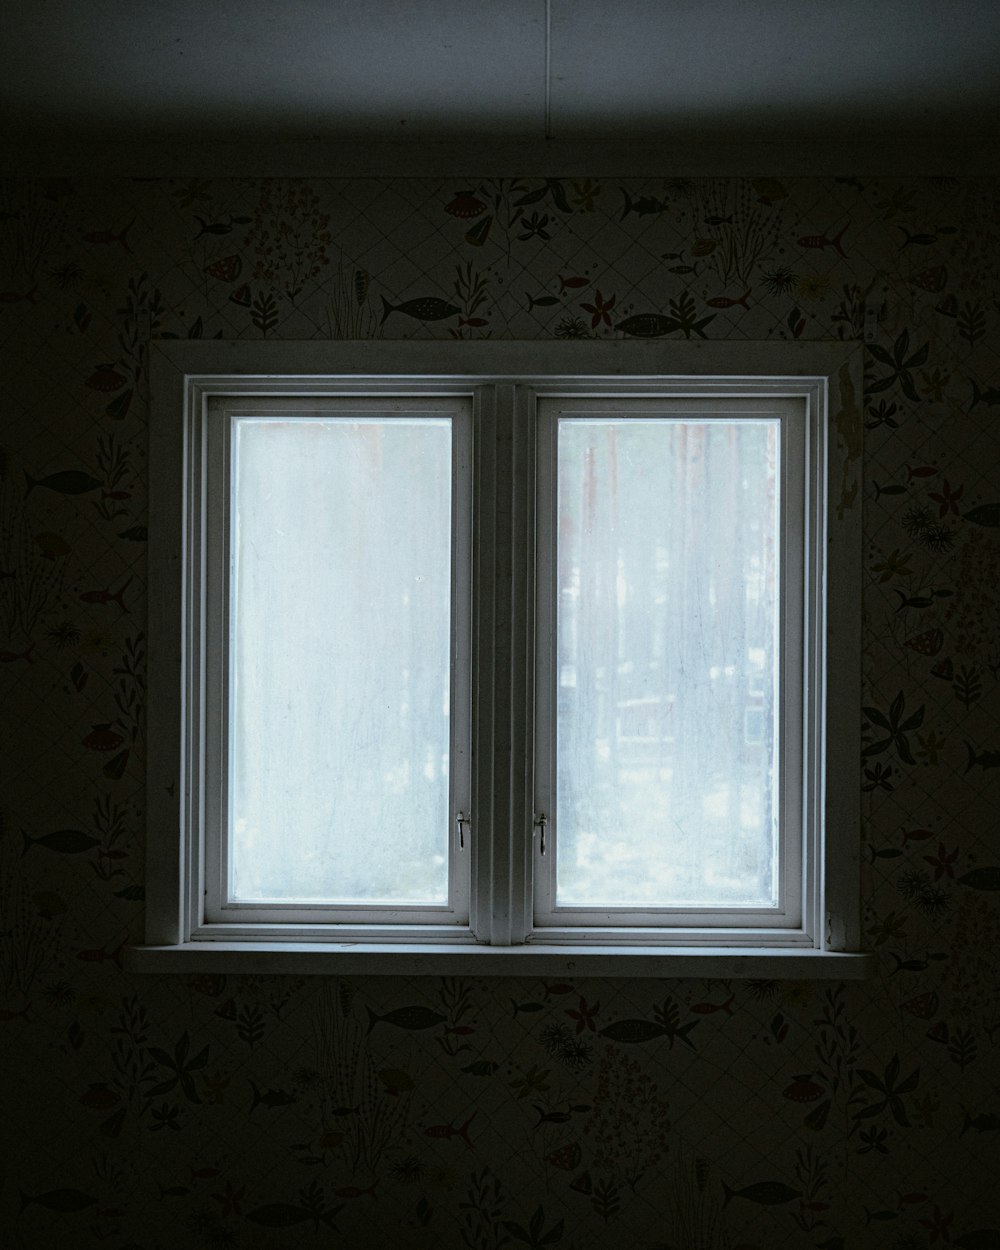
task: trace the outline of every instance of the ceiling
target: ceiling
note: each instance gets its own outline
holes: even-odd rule
[[[127,0],[7,0],[0,24],[0,144],[16,167],[44,160],[104,163],[109,154],[139,166],[166,152],[168,163],[214,150],[233,161],[282,149],[292,161],[319,147],[361,168],[430,148],[467,153],[588,150],[695,149],[764,145],[776,151],[906,146],[931,152],[995,150],[1000,133],[1000,0],[534,0]]]

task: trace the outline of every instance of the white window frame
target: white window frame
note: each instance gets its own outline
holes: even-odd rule
[[[150,657],[146,945],[133,949],[132,966],[140,970],[576,975],[861,977],[870,959],[859,952],[859,821],[861,350],[858,344],[639,343],[629,342],[558,343],[154,343],[151,350]],[[540,399],[585,402],[610,396],[794,400],[806,420],[803,631],[805,744],[800,906],[768,925],[722,922],[677,924],[535,924],[534,879],[549,869],[534,833],[536,817],[546,811],[550,743],[542,676],[537,719],[534,701],[536,658],[544,676],[552,613],[535,614],[535,504]],[[255,396],[303,401],[335,395],[367,398],[471,397],[473,408],[471,666],[456,665],[459,703],[472,691],[471,816],[455,861],[469,866],[469,919],[449,924],[385,923],[390,917],[254,920],[228,924],[206,909],[204,757],[220,720],[206,699],[206,620],[218,610],[217,595],[205,581],[204,553],[223,530],[203,461],[210,403]],[[543,547],[538,564],[544,580],[549,560]]]
[[[816,630],[823,608],[816,576],[805,577],[806,562],[820,541],[818,510],[806,505],[818,488],[823,458],[817,454],[822,417],[807,393],[787,394],[787,385],[759,379],[740,380],[738,392],[731,392],[714,380],[672,379],[660,384],[657,396],[632,394],[602,397],[539,394],[537,420],[538,472],[541,480],[556,482],[558,421],[621,414],[625,420],[646,417],[684,417],[700,422],[776,417],[780,423],[779,512],[780,587],[786,588],[779,601],[779,763],[777,906],[682,909],[590,908],[559,906],[555,897],[560,825],[556,800],[556,618],[558,587],[556,572],[557,492],[540,490],[537,511],[536,677],[535,790],[537,811],[546,814],[547,856],[535,855],[533,933],[548,942],[632,943],[640,932],[649,943],[675,946],[764,944],[803,946],[818,927],[812,909],[816,900],[803,888],[820,851],[819,827],[808,816],[815,808],[815,778],[807,774],[803,753],[803,657],[807,634]]]
[[[192,939],[251,939],[273,931],[280,940],[322,939],[334,931],[344,938],[398,939],[450,939],[455,926],[469,926],[469,873],[461,855],[466,833],[458,828],[457,815],[471,812],[471,696],[470,681],[472,397],[459,395],[399,397],[390,383],[376,399],[367,385],[364,395],[315,396],[210,394],[190,418],[189,481],[202,481],[205,489],[191,492],[187,523],[192,536],[185,589],[189,602],[202,601],[204,612],[191,612],[186,625],[189,651],[200,658],[189,667],[189,705],[204,710],[184,747],[192,797],[188,812],[193,854],[201,871],[191,874],[192,895],[188,904]],[[240,419],[313,417],[342,420],[352,417],[441,417],[450,420],[452,451],[450,701],[448,901],[442,906],[373,904],[364,908],[290,903],[237,903],[229,898],[228,747],[232,691],[230,682],[232,533],[230,480],[234,427]]]

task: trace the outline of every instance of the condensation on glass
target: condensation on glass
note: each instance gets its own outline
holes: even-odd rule
[[[558,424],[558,472],[556,746],[558,833],[556,904],[561,907],[690,908],[774,906],[778,899],[780,596],[779,419],[567,419]]]
[[[232,457],[229,738],[229,898],[236,903],[265,901],[371,905],[446,903],[448,895],[452,435],[448,418],[361,417],[241,418],[234,422]]]

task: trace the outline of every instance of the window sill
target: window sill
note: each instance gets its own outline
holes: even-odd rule
[[[478,946],[460,944],[231,942],[206,941],[132,947],[127,954],[127,969],[141,973],[414,976],[420,975],[625,977],[832,980],[860,980],[872,974],[875,960],[871,954],[792,949],[693,947],[654,950],[647,947],[576,947],[536,944],[514,947]]]

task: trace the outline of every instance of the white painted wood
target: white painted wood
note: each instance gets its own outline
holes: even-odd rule
[[[470,810],[470,728],[469,661],[471,405],[466,397],[378,397],[373,384],[365,397],[317,396],[308,400],[278,395],[209,399],[204,417],[204,439],[207,450],[199,515],[204,519],[206,564],[192,589],[192,601],[202,604],[204,625],[200,668],[205,676],[201,695],[205,784],[204,814],[193,835],[204,865],[205,885],[201,919],[191,932],[208,935],[216,925],[268,926],[327,923],[343,934],[345,928],[381,923],[403,926],[468,923],[469,858],[459,844],[456,813]],[[240,418],[340,418],[361,414],[390,420],[394,416],[446,417],[452,428],[453,490],[452,633],[451,673],[459,677],[451,692],[449,793],[449,897],[445,907],[372,904],[365,908],[321,903],[241,903],[232,898],[228,808],[232,771],[232,747],[229,728],[232,697],[229,654],[231,645],[232,477],[231,460],[234,426]]]
[[[536,707],[538,769],[537,810],[548,812],[546,857],[535,845],[535,919],[537,935],[547,937],[551,927],[570,926],[582,941],[601,941],[599,934],[612,927],[665,925],[682,932],[717,927],[730,932],[727,941],[750,941],[731,932],[755,924],[776,931],[793,926],[801,941],[817,942],[813,912],[804,915],[803,883],[804,849],[822,835],[809,824],[803,761],[813,736],[823,730],[804,715],[804,691],[817,683],[804,647],[803,614],[816,610],[822,598],[823,562],[816,561],[816,585],[804,585],[805,550],[810,549],[812,529],[823,519],[808,517],[805,506],[810,447],[818,443],[810,422],[821,420],[811,380],[761,381],[751,375],[738,381],[738,396],[685,395],[691,388],[686,382],[663,379],[660,396],[636,398],[627,392],[605,398],[542,398],[539,403],[539,479],[542,483],[538,520],[539,580],[538,607],[539,635]],[[689,417],[697,422],[777,417],[781,425],[781,652],[779,660],[781,692],[777,791],[780,811],[778,858],[779,896],[775,907],[711,909],[629,908],[590,909],[556,905],[559,817],[555,798],[556,688],[558,677],[555,647],[556,559],[556,429],[560,419],[613,416],[630,417]],[[684,938],[650,932],[646,941],[671,943]],[[590,936],[579,931],[594,928]]]
[[[862,605],[861,551],[862,545],[863,349],[856,343],[830,371],[819,399],[827,408],[826,436],[829,444],[826,479],[816,485],[826,493],[826,508],[818,509],[826,518],[825,536],[827,573],[824,611],[825,633],[817,627],[817,644],[824,652],[816,661],[825,676],[825,738],[810,771],[815,780],[814,803],[823,807],[822,817],[827,833],[821,874],[816,874],[815,889],[824,893],[819,918],[825,948],[834,951],[860,950],[861,926],[859,885],[861,836],[859,795],[861,744],[860,720]]]
[[[857,980],[871,976],[875,966],[874,955],[758,948],[732,949],[692,946],[674,951],[652,950],[645,946],[581,949],[531,944],[507,948],[485,945],[445,946],[432,943],[413,945],[402,942],[380,946],[362,943],[270,943],[192,942],[187,944],[133,947],[127,954],[127,969],[142,973],[228,973],[232,974],[437,976],[444,975],[551,977],[780,979],[823,980]]]
[[[148,610],[148,640],[147,729],[150,748],[147,754],[146,781],[147,831],[145,853],[147,876],[145,930],[147,943],[181,943],[190,933],[184,916],[187,874],[184,831],[184,801],[186,778],[182,764],[182,728],[184,721],[183,673],[186,654],[181,630],[185,564],[184,537],[184,407],[184,373],[155,347],[150,353],[151,378],[149,536],[147,555],[150,586],[157,590],[150,594]]]
[[[206,522],[191,500],[202,479],[201,434],[208,395],[393,396],[476,395],[474,553],[479,564],[472,617],[474,732],[471,827],[467,829],[473,880],[470,908],[472,934],[497,950],[529,936],[528,887],[533,860],[529,694],[533,657],[531,559],[505,564],[500,545],[531,551],[534,397],[578,397],[618,394],[624,382],[631,395],[663,396],[669,378],[672,395],[739,398],[752,374],[757,396],[806,396],[821,430],[829,407],[831,455],[824,467],[820,435],[810,444],[811,490],[827,499],[808,556],[817,585],[827,556],[825,601],[840,605],[821,628],[821,608],[807,608],[807,644],[814,664],[836,672],[836,680],[811,690],[806,718],[821,715],[827,736],[812,749],[806,812],[825,816],[825,845],[806,845],[805,926],[763,937],[740,921],[712,932],[690,930],[668,955],[643,944],[649,975],[710,975],[704,956],[743,941],[747,959],[758,957],[761,940],[792,946],[809,942],[841,953],[859,948],[857,775],[859,754],[861,350],[856,344],[640,343],[224,343],[212,342],[153,344],[150,669],[150,729],[147,945],[135,966],[164,968],[165,946],[189,956],[237,932],[202,923],[201,855],[190,839],[203,810],[204,719],[201,713],[205,624],[199,582]],[[450,951],[472,937],[467,929],[426,926],[418,949],[411,916],[404,926],[309,927],[313,915],[281,927],[244,924],[235,957],[287,960],[305,931],[334,948],[346,938],[372,949],[365,959],[413,959],[430,972],[442,942]],[[636,955],[635,930],[597,933],[551,931],[542,946],[584,939],[594,957],[614,947],[614,976]],[[524,969],[496,958],[476,971]],[[545,744],[534,753],[544,787]],[[536,940],[505,955],[539,949]],[[836,966],[864,969],[865,962],[853,960]],[[551,788],[538,793],[551,807]]]
[[[533,404],[520,387],[503,383],[479,391],[476,432],[475,621],[473,701],[476,712],[477,767],[473,800],[476,900],[471,927],[481,941],[504,946],[524,942],[530,927],[530,886],[529,869],[532,787],[531,731],[533,607],[533,515],[534,471]]]

